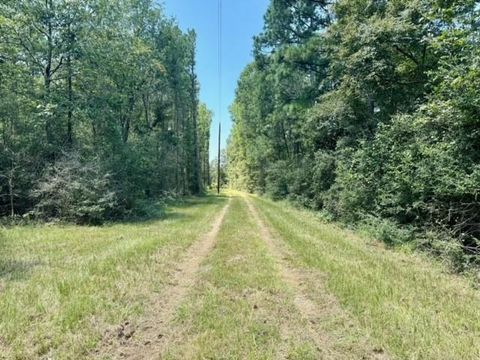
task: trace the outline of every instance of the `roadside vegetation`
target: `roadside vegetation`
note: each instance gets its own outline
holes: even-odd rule
[[[165,15],[161,6],[152,0],[47,0],[7,1],[0,3],[0,217],[36,219],[52,221],[60,220],[81,224],[97,224],[107,221],[139,216],[146,212],[151,202],[170,195],[200,194],[209,184],[209,147],[212,113],[199,100],[199,86],[196,70],[196,35],[194,31],[183,32],[175,21]]]
[[[231,110],[233,125],[226,149],[219,149],[218,163],[209,158],[213,114],[199,99],[195,30],[183,31],[156,0],[3,0],[0,4],[0,360],[41,359],[123,359],[380,360],[479,360],[480,354],[480,1],[470,0],[270,0],[263,31],[254,39],[252,60],[240,77]],[[217,185],[229,190],[215,196],[208,190]],[[219,25],[222,29],[222,4],[219,0]]]
[[[235,124],[229,142],[227,171],[230,184],[235,188],[268,195],[275,199],[287,199],[324,213],[332,219],[374,230],[378,238],[391,245],[408,243],[448,260],[456,271],[467,271],[480,266],[480,132],[480,73],[479,68],[480,10],[479,1],[396,0],[392,1],[348,0],[328,1],[296,0],[292,1],[271,1],[265,19],[264,31],[255,38],[254,49],[255,59],[244,71],[239,81],[232,113]]]
[[[231,203],[217,231],[211,234],[212,227],[227,203],[226,197],[190,198],[181,205],[169,205],[163,217],[148,221],[91,227],[48,225],[8,227],[1,230],[0,244],[3,256],[0,269],[0,358],[11,359],[38,358],[86,358],[113,359],[122,356],[134,359],[141,354],[160,355],[167,359],[193,359],[210,358],[222,354],[224,358],[277,359],[478,359],[480,352],[480,295],[463,277],[448,274],[446,267],[415,254],[386,249],[382,243],[356,235],[319,219],[314,213],[283,203],[239,193],[230,193]],[[192,263],[188,256],[197,256],[205,235],[214,236],[205,240],[211,243],[203,255]]]

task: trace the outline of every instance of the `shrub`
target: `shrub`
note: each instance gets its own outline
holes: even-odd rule
[[[289,181],[288,177],[289,173],[289,167],[287,161],[278,161],[269,167],[267,171],[266,182],[266,186],[265,191],[268,196],[275,200],[284,199],[288,194],[288,187]]]
[[[32,194],[36,201],[36,205],[33,212],[34,215],[46,220],[61,220],[74,222],[80,224],[100,224],[111,216],[116,206],[116,194],[111,190],[110,175],[104,172],[97,160],[86,164],[82,163],[79,154],[71,153],[47,168]]]
[[[358,226],[360,230],[390,246],[398,245],[410,242],[415,239],[413,229],[406,227],[401,227],[393,221],[386,219],[382,219],[368,214],[359,224]]]
[[[480,268],[480,259],[476,251],[470,251],[476,248],[472,247],[470,249],[466,249],[464,245],[452,234],[447,231],[441,231],[437,229],[430,229],[423,234],[417,241],[417,248],[427,252],[439,258],[444,262],[448,263],[456,272],[463,272]],[[480,246],[480,242],[477,242],[476,246],[477,250]]]

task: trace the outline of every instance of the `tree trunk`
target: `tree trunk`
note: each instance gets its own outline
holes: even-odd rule
[[[10,205],[11,215],[12,219],[15,215],[14,208],[14,201],[13,182],[13,168],[10,172],[10,175],[8,180],[9,190]]]
[[[45,19],[46,24],[47,46],[47,50],[46,65],[44,71],[44,81],[45,93],[44,102],[46,108],[50,101],[50,97],[52,77],[53,48],[53,30],[52,19],[53,5],[52,0],[45,0],[45,4],[47,15]],[[53,144],[53,137],[52,130],[51,117],[46,112],[45,117],[45,129],[47,141],[49,144]]]
[[[288,141],[285,129],[283,119],[281,122],[281,127],[282,135],[284,142],[285,147],[287,155],[287,158],[290,158],[290,150],[289,148]]]
[[[197,114],[198,104],[196,96],[196,87],[195,68],[195,64],[193,61],[191,68],[191,98],[193,130],[194,154],[194,174],[193,178],[194,182],[192,187],[194,191],[194,193],[198,194],[202,191],[201,186],[201,173],[200,166],[201,168],[200,158],[200,154],[198,136]]]
[[[149,107],[148,95],[147,94],[143,94],[142,96],[142,100],[144,109],[145,122],[146,122],[147,129],[151,129],[152,127],[151,123],[150,123],[148,107]]]
[[[129,98],[129,108],[126,115],[124,115],[122,125],[122,140],[125,145],[128,141],[130,130],[131,122],[131,118],[133,115],[135,104],[135,98],[132,94]]]
[[[70,57],[70,53],[67,58],[67,65],[68,71],[67,86],[68,100],[67,123],[67,145],[70,149],[73,144],[73,82],[72,78],[73,76],[71,56]]]
[[[176,141],[177,139],[175,146],[175,157],[176,161],[175,168],[175,187],[177,192],[179,192],[181,187],[180,184],[180,175],[179,152],[180,138],[179,119],[180,121],[179,108],[178,91],[179,90],[175,89],[175,98],[174,102],[175,110],[175,131]]]

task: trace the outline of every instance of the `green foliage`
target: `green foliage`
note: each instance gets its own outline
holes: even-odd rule
[[[381,241],[390,246],[399,245],[411,242],[414,238],[415,235],[412,229],[407,227],[401,227],[397,224],[387,219],[378,218],[373,216],[365,216],[360,222],[358,226],[361,231],[366,233],[370,236]]]
[[[416,243],[417,248],[427,252],[441,259],[445,263],[458,272],[471,273],[475,276],[474,281],[478,283],[478,270],[474,271],[480,266],[480,260],[476,251],[471,251],[480,246],[478,239],[469,252],[460,242],[459,243],[451,233],[439,230],[429,230],[424,233]]]
[[[32,194],[36,201],[36,205],[33,214],[44,219],[62,219],[80,224],[99,224],[116,210],[117,202],[117,195],[111,189],[111,176],[103,171],[97,162],[82,163],[77,154],[69,154],[55,164],[46,169],[45,173],[38,183],[37,187]]]
[[[229,177],[233,187],[264,192],[275,198],[286,198],[320,211],[329,213],[336,219],[366,227],[389,244],[409,242],[414,234],[419,237],[428,232],[439,233],[443,243],[454,242],[452,248],[461,249],[462,257],[444,247],[456,263],[475,263],[470,258],[480,256],[480,203],[478,199],[480,188],[480,102],[479,6],[477,1],[461,0],[454,2],[341,0],[329,6],[321,1],[309,2],[298,0],[289,2],[272,0],[265,21],[265,29],[255,40],[255,62],[247,67],[239,80],[236,99],[232,109],[235,124],[229,144]]]
[[[137,202],[158,197],[167,192],[182,194],[200,193],[209,184],[208,167],[210,112],[199,104],[195,54],[196,36],[193,31],[184,33],[173,20],[166,18],[161,7],[150,0],[116,0],[107,2],[98,0],[4,1],[0,6],[0,215],[24,214],[39,205],[29,193],[32,188],[40,188],[38,180],[52,169],[64,166],[62,153],[77,153],[86,167],[97,162],[110,175],[109,186],[116,193],[119,207],[128,211],[139,208]],[[66,212],[52,209],[58,216]]]
[[[272,164],[268,169],[266,175],[266,182],[265,193],[269,195],[272,199],[276,200],[284,198],[288,195],[289,185],[289,181],[290,173],[288,163],[285,161],[279,161]]]
[[[227,161],[227,156],[225,150],[222,150],[220,156],[220,168],[219,165],[218,158],[215,158],[211,161],[209,173],[211,174],[211,189],[217,191],[218,187],[218,180],[220,180],[220,188],[224,188],[228,184]],[[218,173],[220,169],[220,174]]]

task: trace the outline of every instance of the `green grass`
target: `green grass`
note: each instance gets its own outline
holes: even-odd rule
[[[290,293],[278,275],[276,264],[259,235],[257,224],[250,216],[244,200],[237,197],[233,200],[219,235],[217,245],[203,266],[201,278],[189,299],[179,310],[174,331],[177,335],[175,345],[170,348],[166,359],[278,359],[281,353],[289,355],[289,359],[316,359],[316,351],[311,342],[303,334],[303,325],[294,307]]]
[[[108,325],[117,325],[126,319],[134,319],[141,316],[151,297],[161,290],[168,266],[177,260],[185,248],[209,230],[215,217],[225,203],[225,198],[206,197],[187,200],[179,205],[167,208],[164,217],[143,222],[127,223],[97,227],[61,226],[30,226],[2,228],[0,232],[0,357],[11,359],[38,358],[45,356],[57,359],[75,359],[86,357],[96,345]]]
[[[380,243],[357,236],[334,225],[322,223],[310,212],[296,209],[284,203],[277,203],[261,198],[254,198],[254,202],[266,220],[294,254],[293,262],[297,265],[325,273],[327,289],[337,297],[341,304],[387,351],[393,358],[404,359],[480,359],[480,295],[465,279],[448,274],[439,264],[429,261],[419,256],[385,249]]]
[[[358,359],[363,352],[372,355],[384,348],[392,359],[480,359],[480,295],[464,278],[451,275],[440,265],[421,256],[387,249],[380,243],[320,221],[313,213],[261,198],[251,197],[260,215],[289,253],[281,262],[271,254],[243,198],[234,196],[219,233],[216,246],[202,265],[196,283],[182,303],[168,331],[173,336],[168,343],[166,358],[173,359],[316,359],[325,356],[334,359]],[[149,221],[93,227],[48,225],[8,227],[0,229],[0,359],[35,359],[39,358],[72,359],[91,358],[105,332],[127,321],[140,324],[152,303],[171,283],[171,270],[192,243],[208,232],[226,202],[226,197],[212,197],[192,199],[168,208],[163,217]],[[295,304],[295,291],[301,291],[320,309],[316,329],[325,334],[325,349],[317,349]],[[293,269],[306,276],[300,288],[284,283],[285,272]]]

